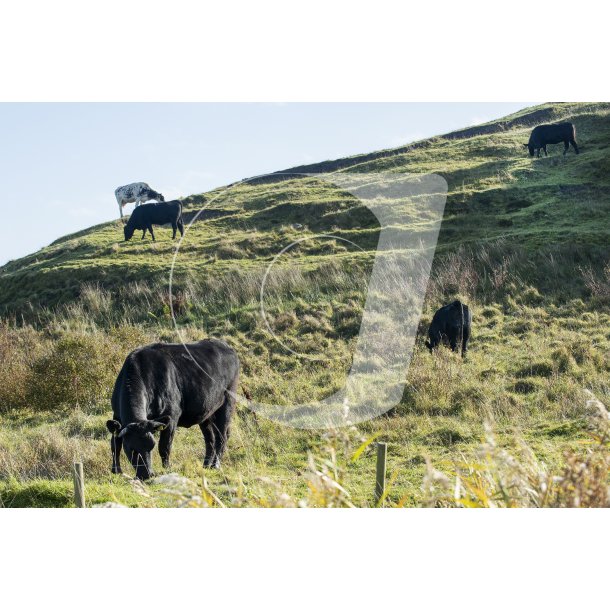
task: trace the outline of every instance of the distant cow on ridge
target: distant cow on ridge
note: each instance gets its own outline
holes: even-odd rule
[[[161,202],[165,201],[163,195],[150,188],[149,185],[143,182],[137,182],[124,186],[118,187],[115,191],[115,195],[120,211],[121,218],[123,218],[123,207],[128,203],[135,202],[137,208],[143,202],[154,200]]]
[[[142,239],[144,239],[147,229],[155,242],[153,225],[158,225],[171,224],[173,231],[173,240],[176,236],[176,230],[179,229],[182,236],[184,235],[184,226],[182,216],[182,203],[178,200],[174,200],[169,202],[145,204],[135,208],[124,227],[124,233],[125,241],[129,241],[133,235],[135,230],[143,230]]]
[[[556,144],[562,142],[564,143],[564,155],[568,152],[570,143],[572,145],[576,153],[579,154],[579,150],[575,139],[576,131],[574,125],[568,121],[564,123],[543,125],[536,126],[532,132],[528,144],[523,144],[529,151],[531,158],[536,154],[539,158],[541,148],[547,157],[547,144]]]
[[[428,331],[429,340],[424,343],[431,353],[435,347],[444,341],[448,341],[453,351],[458,351],[458,345],[461,346],[462,357],[466,355],[469,340],[471,332],[472,316],[468,306],[463,304],[458,299],[452,303],[444,306],[437,310],[434,315]]]
[[[218,468],[228,441],[230,421],[234,411],[238,388],[239,360],[235,351],[225,343],[215,338],[187,344],[172,344],[158,343],[139,348],[128,355],[117,378],[112,395],[113,419],[107,421],[107,427],[111,435],[112,473],[121,473],[120,454],[123,448],[139,479],[147,479],[153,476],[151,453],[155,445],[154,433],[160,432],[159,450],[164,468],[168,468],[172,443],[177,427],[189,427],[199,425],[205,441],[204,467]]]

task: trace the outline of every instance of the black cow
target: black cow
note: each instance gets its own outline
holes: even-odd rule
[[[182,236],[184,235],[184,225],[182,217],[182,203],[178,200],[168,201],[170,202],[145,204],[135,208],[124,228],[125,241],[130,240],[135,230],[143,230],[142,240],[143,240],[148,229],[154,242],[153,225],[158,225],[171,224],[173,231],[173,240],[176,236],[176,230],[179,229]]]
[[[128,355],[116,381],[112,397],[113,419],[106,422],[111,435],[112,473],[121,473],[120,456],[122,447],[135,469],[137,478],[144,480],[152,476],[151,452],[155,444],[153,433],[160,431],[159,450],[164,468],[168,468],[172,441],[177,427],[190,427],[198,423],[202,431],[206,446],[204,467],[218,468],[229,437],[229,426],[237,395],[239,372],[239,360],[234,350],[220,340],[211,339],[187,344],[169,344],[159,343],[139,348]]]
[[[469,340],[471,332],[472,316],[468,307],[457,300],[452,303],[441,307],[434,315],[428,331],[429,340],[424,343],[431,353],[433,349],[442,342],[448,341],[453,351],[458,351],[458,344],[461,344],[462,356],[466,355]]]
[[[579,151],[575,138],[576,133],[575,126],[569,122],[556,124],[540,125],[534,128],[530,136],[529,143],[523,145],[528,148],[531,158],[536,153],[539,158],[541,148],[547,157],[547,144],[556,144],[562,142],[564,143],[564,156],[568,151],[571,143],[577,155]]]

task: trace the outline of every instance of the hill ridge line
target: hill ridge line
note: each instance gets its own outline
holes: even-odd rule
[[[481,124],[455,130],[442,135],[433,136],[396,148],[382,150],[308,164],[296,166],[286,169],[275,171],[265,175],[246,179],[226,185],[229,187],[242,182],[252,185],[274,183],[299,178],[298,174],[319,173],[329,173],[346,169],[368,162],[404,154],[416,149],[425,148],[441,140],[452,140],[461,139],[504,132],[519,127],[530,127],[543,121],[552,121],[561,117],[557,105],[551,106],[542,105],[529,107],[506,117]],[[610,111],[610,103],[603,103],[596,106],[606,106]]]

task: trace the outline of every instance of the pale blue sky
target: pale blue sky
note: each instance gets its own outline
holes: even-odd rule
[[[244,178],[293,166],[403,145],[412,141],[492,119],[514,112],[531,103],[447,103],[361,104],[337,103],[301,104],[139,104],[0,104],[0,166],[3,219],[0,243],[0,264],[32,252],[66,234],[118,217],[114,188],[131,182],[143,181],[169,198],[201,192]]]

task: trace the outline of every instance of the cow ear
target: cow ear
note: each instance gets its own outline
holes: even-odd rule
[[[107,428],[110,433],[114,435],[115,434],[119,432],[121,428],[121,425],[119,421],[115,420],[108,420],[106,423]]]
[[[148,427],[150,432],[156,432],[164,430],[169,425],[170,421],[170,416],[163,416],[156,420],[152,420],[148,421]]]

